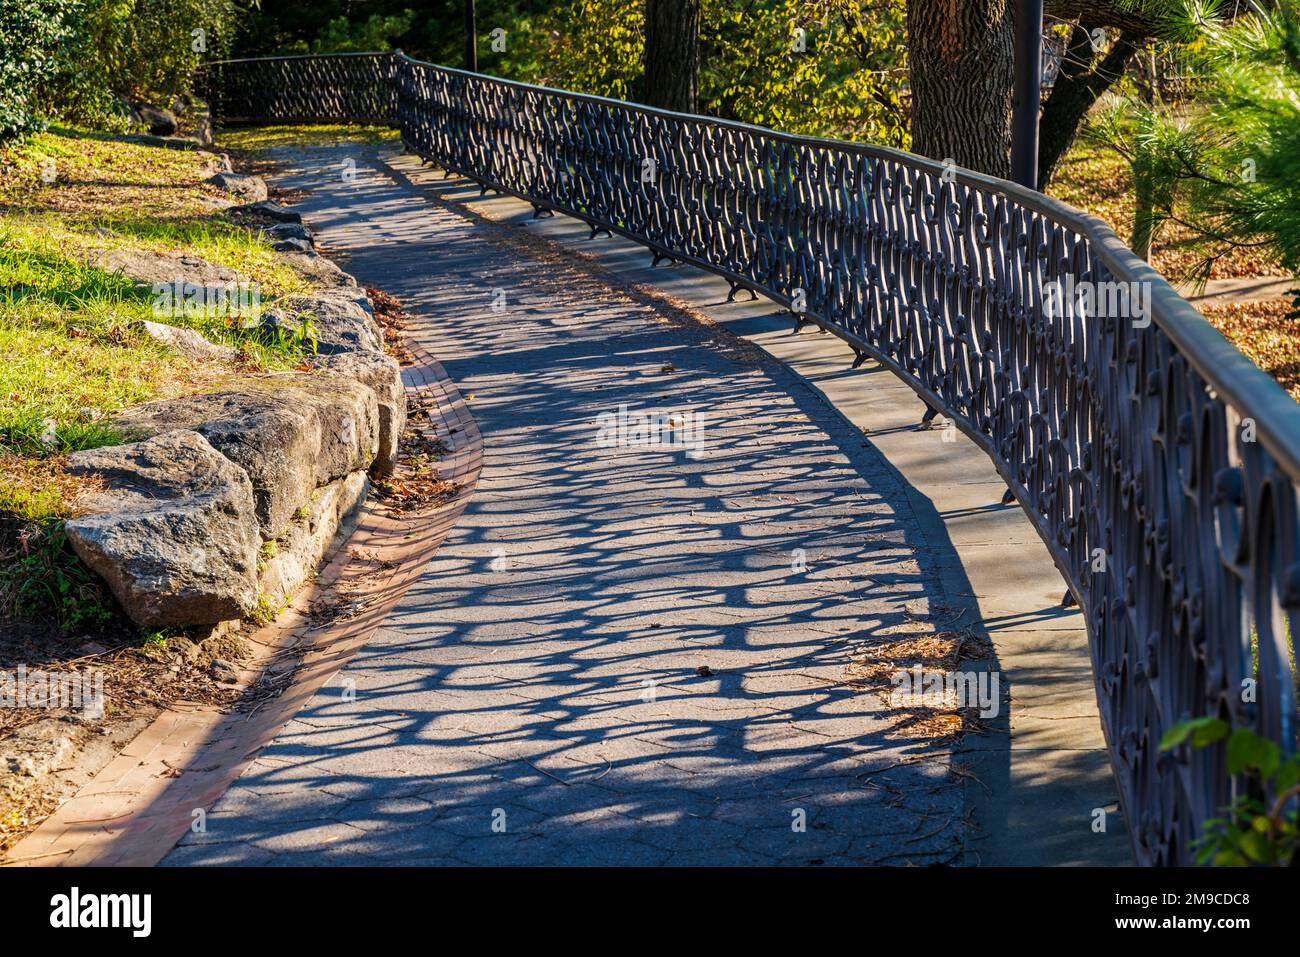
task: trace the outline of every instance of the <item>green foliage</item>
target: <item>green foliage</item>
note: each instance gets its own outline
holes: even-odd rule
[[[355,22],[344,16],[336,17],[328,22],[322,35],[310,44],[311,52],[371,52],[395,49],[397,40],[409,31],[415,19],[414,11],[408,9],[393,15],[373,14],[363,21]]]
[[[148,655],[161,655],[167,652],[171,638],[177,636],[171,629],[148,629],[142,631],[140,635],[141,641],[141,649]]]
[[[169,106],[175,96],[188,90],[194,70],[202,59],[218,57],[228,48],[239,11],[236,0],[5,0],[0,5],[0,145],[42,127],[44,120],[58,119],[120,129],[128,124],[124,99],[140,98]]]
[[[77,0],[73,39],[66,46],[58,73],[47,94],[47,109],[61,118],[74,121],[99,121],[119,110],[118,98],[141,98],[169,106],[173,97],[188,90],[195,67],[204,59],[219,58],[228,48],[238,10],[235,0]]]
[[[60,49],[71,37],[70,22],[76,6],[75,0],[5,0],[0,5],[0,146],[41,128],[39,94],[41,89],[57,72],[60,62]]]
[[[904,31],[905,5],[901,0],[863,6],[856,0],[830,0],[812,5],[804,0],[768,0],[753,4],[724,0],[706,0],[702,27],[703,63],[700,95],[708,113],[798,134],[834,136],[902,146],[907,143],[907,121],[901,100],[906,78]]]
[[[1224,742],[1228,775],[1241,777],[1243,788],[1218,817],[1208,820],[1196,847],[1197,861],[1221,866],[1291,865],[1300,860],[1300,830],[1295,805],[1300,796],[1300,754],[1283,760],[1278,744],[1246,728],[1231,728],[1227,722],[1210,716],[1184,721],[1167,730],[1160,744],[1162,751],[1182,746],[1202,748]]]
[[[1116,10],[1126,13],[1133,13],[1151,20],[1156,37],[1164,41],[1179,44],[1192,43],[1198,39],[1207,25],[1219,20],[1226,14],[1226,0],[1113,0]]]
[[[1136,193],[1133,247],[1140,253],[1166,222],[1177,222],[1189,237],[1182,242],[1200,257],[1189,278],[1204,282],[1217,260],[1237,248],[1262,248],[1289,273],[1300,276],[1300,18],[1294,0],[1287,0],[1267,17],[1247,16],[1228,22],[1209,17],[1216,5],[1203,4],[1199,43],[1189,51],[1200,81],[1199,93],[1189,108],[1146,102],[1134,97],[1092,119],[1085,132],[1119,152],[1132,166]]]
[[[868,140],[902,146],[907,143],[904,97],[906,79],[905,0],[702,0],[700,110],[706,114],[802,133]],[[559,0],[539,5],[519,0],[480,0],[478,7],[478,56],[481,71],[509,78],[620,99],[641,100],[644,35],[644,0]],[[324,0],[320,4],[269,7],[248,19],[247,45],[241,40],[241,55],[295,52],[400,48],[411,55],[452,66],[464,65],[461,4],[433,2],[412,19],[408,0],[373,0],[357,13],[338,0]],[[804,50],[796,51],[796,30],[804,31]]]
[[[706,114],[803,134],[834,136],[906,145],[906,118],[902,103],[906,73],[903,0],[868,5],[851,0],[810,3],[805,0],[704,0],[701,21],[700,109]],[[640,100],[644,35],[644,6],[641,0],[568,0],[543,18],[541,32],[550,40],[539,52],[539,75],[533,79],[548,85],[622,99]]]
[[[113,609],[101,586],[68,545],[62,520],[27,526],[18,537],[17,548],[0,560],[0,605],[12,616],[23,618],[52,615],[65,632],[107,624],[114,616]]]
[[[318,349],[318,341],[316,317],[313,313],[303,311],[292,315],[293,325],[254,325],[250,330],[253,341],[280,354],[294,356],[316,354]]]
[[[276,603],[264,592],[258,591],[256,606],[248,618],[256,625],[265,625],[275,620],[278,616],[290,604],[287,597]]]
[[[1189,216],[1204,239],[1219,246],[1267,245],[1282,268],[1300,277],[1300,11],[1293,0],[1284,0],[1269,18],[1254,16],[1211,30],[1203,65],[1208,80],[1207,113],[1200,129],[1210,148],[1206,161],[1187,176]]]
[[[1209,147],[1196,126],[1185,116],[1157,105],[1150,105],[1135,97],[1130,97],[1100,111],[1089,119],[1083,136],[1110,147],[1129,163],[1134,185],[1134,221],[1129,245],[1143,259],[1149,258],[1152,246],[1165,226],[1174,219],[1177,206],[1186,193],[1186,171],[1200,168],[1205,162]]]
[[[545,31],[551,42],[542,55],[541,72],[530,80],[575,91],[621,99],[636,99],[640,87],[644,39],[644,4],[639,0],[566,0],[544,17]]]

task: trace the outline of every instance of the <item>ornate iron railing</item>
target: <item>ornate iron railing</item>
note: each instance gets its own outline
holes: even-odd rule
[[[218,69],[217,115],[256,119],[385,119],[399,125],[405,145],[425,159],[496,190],[643,243],[659,258],[687,261],[765,295],[888,367],[938,410],[986,451],[1045,541],[1085,615],[1104,730],[1139,862],[1184,863],[1203,824],[1244,784],[1228,778],[1221,749],[1159,751],[1162,732],[1182,718],[1214,715],[1256,729],[1292,753],[1296,745],[1296,684],[1291,640],[1300,606],[1296,479],[1300,477],[1300,405],[1235,349],[1100,220],[1011,183],[885,148],[804,137],[466,73],[393,55],[349,59],[323,57],[223,63]]]
[[[294,122],[389,123],[395,119],[395,57],[386,53],[342,53],[217,62],[206,66],[200,78],[200,91],[209,102],[213,116],[228,124],[259,122]]]

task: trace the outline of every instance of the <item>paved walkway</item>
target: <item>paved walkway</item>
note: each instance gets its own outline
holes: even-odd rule
[[[499,242],[499,230],[428,203],[412,185],[366,168],[350,181],[339,175],[348,150],[305,153],[285,185],[311,190],[299,208],[358,281],[393,292],[418,317],[413,332],[444,365],[467,399],[484,439],[479,487],[456,530],[371,642],[298,715],[207,813],[207,833],[187,835],[165,864],[452,863],[932,863],[960,859],[965,838],[963,792],[944,745],[908,736],[906,716],[852,683],[845,670],[870,642],[942,630],[942,571],[922,538],[907,489],[871,445],[794,374],[742,340],[605,285],[546,250]],[[699,453],[662,445],[607,446],[600,441],[601,420],[621,408],[664,411],[679,427],[703,423]]]
[[[1175,287],[1190,301],[1200,307],[1256,302],[1290,297],[1296,287],[1295,278],[1287,276],[1267,276],[1259,277],[1209,280],[1202,289],[1186,284]]]
[[[530,205],[513,197],[481,193],[476,184],[419,165],[418,159],[394,149],[382,154],[391,175],[418,186],[430,200],[496,223],[518,241],[533,236],[579,262],[607,282],[632,289],[653,301],[687,309],[701,321],[724,328],[776,359],[866,438],[897,474],[911,505],[911,544],[925,570],[938,569],[944,597],[940,616],[948,628],[967,628],[991,643],[1006,702],[997,717],[982,722],[982,732],[965,735],[953,758],[962,768],[968,825],[963,863],[989,865],[1130,865],[1131,851],[1100,724],[1084,621],[1078,609],[1060,607],[1066,585],[1021,507],[1000,502],[1006,487],[987,455],[958,432],[918,430],[921,405],[909,386],[873,361],[851,370],[852,351],[839,339],[810,330],[792,335],[790,315],[766,299],[728,301],[728,283],[692,266],[653,265],[644,247],[618,237],[592,237],[585,224],[565,216],[535,219]],[[984,661],[965,663],[971,671],[990,667]]]

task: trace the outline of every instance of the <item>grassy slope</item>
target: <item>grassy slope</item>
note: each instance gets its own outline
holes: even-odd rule
[[[258,127],[242,127],[223,129],[220,133],[219,148],[228,151],[255,152],[284,146],[329,145],[344,141],[374,144],[383,143],[400,143],[400,135],[396,129],[382,126],[353,126],[338,124],[320,124],[316,125],[270,125]]]
[[[86,263],[95,251],[134,249],[196,256],[258,282],[263,302],[308,286],[262,239],[224,219],[215,200],[220,194],[204,184],[210,159],[192,152],[137,145],[95,133],[61,130],[41,134],[0,154],[0,352],[6,359],[0,366],[0,614],[52,614],[68,628],[103,620],[107,612],[98,587],[61,546],[59,530],[85,486],[62,474],[65,453],[122,441],[106,421],[122,409],[151,399],[211,391],[254,371],[288,367],[298,361],[300,347],[293,343],[266,346],[250,339],[245,317],[154,316],[152,290]],[[139,318],[198,328],[211,339],[240,347],[236,362],[195,361],[170,351],[129,328]]]
[[[65,514],[69,503],[32,486],[32,460],[117,441],[119,437],[102,422],[120,409],[152,398],[201,391],[231,373],[230,367],[186,359],[129,330],[133,320],[153,318],[151,293],[119,275],[85,264],[92,250],[131,248],[187,253],[233,269],[260,283],[264,298],[305,289],[303,281],[279,260],[268,244],[214,215],[214,205],[203,202],[204,159],[195,153],[140,146],[99,136],[66,132],[44,133],[0,155],[0,349],[7,358],[0,371],[0,508],[34,519]],[[164,321],[198,327],[211,338],[236,343],[245,335],[224,320],[177,316]],[[251,366],[283,364],[289,357],[249,344],[247,358]]]

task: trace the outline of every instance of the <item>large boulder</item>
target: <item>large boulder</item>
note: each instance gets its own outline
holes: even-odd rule
[[[346,536],[352,529],[370,486],[365,472],[354,472],[317,490],[309,506],[295,516],[289,527],[278,537],[274,553],[263,560],[259,578],[260,590],[272,606],[279,606],[310,578],[340,533]]]
[[[199,257],[175,253],[164,253],[132,248],[112,248],[108,249],[92,249],[88,255],[89,264],[106,271],[119,273],[128,278],[144,284],[173,286],[179,283],[183,288],[187,284],[204,288],[227,290],[242,283],[251,283],[250,278],[226,267],[213,264]]]
[[[175,136],[178,126],[177,117],[172,111],[144,103],[139,103],[134,106],[134,114],[152,135],[166,137]]]
[[[232,208],[231,213],[239,215],[246,215],[252,218],[260,218],[280,223],[302,223],[301,214],[296,211],[289,209],[274,201],[268,200]]]
[[[314,234],[310,228],[300,222],[278,222],[264,232],[274,240],[288,240],[295,239],[310,244],[314,244]]]
[[[263,311],[262,322],[267,328],[288,330],[296,334],[306,320],[310,322],[314,330],[318,353],[329,355],[351,351],[382,352],[383,333],[363,292],[354,287],[350,289],[340,288],[307,295],[296,295],[277,300],[273,308]]]
[[[341,288],[349,289],[355,292],[359,291],[355,279],[328,258],[313,251],[286,254],[282,259],[301,277],[315,287],[324,287],[332,291]]]
[[[75,453],[68,458],[69,474],[99,478],[107,489],[87,497],[85,513],[66,522],[68,539],[82,561],[105,580],[129,617],[143,628],[208,624],[244,617],[257,607],[257,554],[260,546],[252,485],[246,473],[195,432],[179,429],[136,443]]]
[[[379,446],[380,411],[373,390],[358,382],[298,373],[268,381],[266,390],[251,388],[151,402],[126,411],[113,420],[114,426],[134,435],[155,435],[184,428],[202,435],[210,445],[244,470],[253,488],[257,523],[261,538],[268,540],[280,535],[296,511],[309,502],[316,488],[371,465]]]
[[[312,241],[306,239],[295,237],[281,238],[277,239],[272,236],[271,247],[273,251],[281,253],[300,253],[310,251],[313,247]]]
[[[322,485],[355,471],[368,469],[375,459],[379,446],[379,410],[375,392],[361,383],[341,378],[307,374],[296,377],[285,397],[315,416],[321,435],[320,447],[317,456],[317,486]]]
[[[379,415],[378,449],[374,465],[375,471],[382,475],[390,474],[396,463],[399,445],[406,423],[406,394],[400,367],[394,358],[380,352],[345,352],[319,358],[314,365],[321,370],[359,382],[370,388],[377,399]]]
[[[230,172],[218,172],[209,178],[206,182],[246,203],[263,201],[269,197],[266,184],[260,177]]]
[[[197,118],[195,139],[200,147],[207,148],[214,146],[213,125],[211,113],[205,110]]]
[[[245,472],[253,489],[257,525],[262,539],[274,538],[288,523],[294,512],[308,501],[317,484],[317,456],[321,443],[318,419],[295,408],[296,403],[269,393],[238,391],[157,401],[132,408],[114,419],[113,425],[131,435],[157,435],[184,428],[201,434],[210,445]]]

